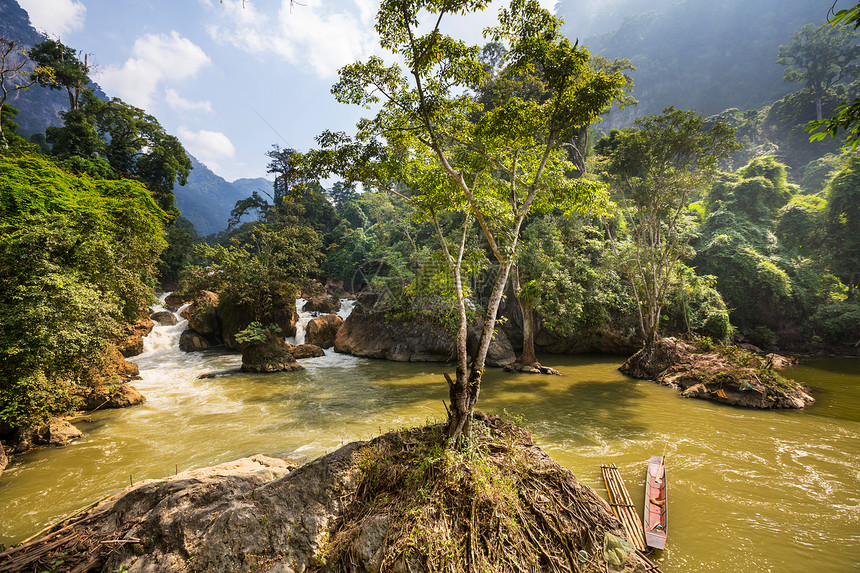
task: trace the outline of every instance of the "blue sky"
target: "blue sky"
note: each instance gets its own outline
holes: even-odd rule
[[[109,96],[118,97],[155,115],[168,132],[178,136],[188,151],[225,179],[266,176],[266,152],[273,144],[305,150],[313,145],[313,137],[325,129],[350,130],[365,110],[338,104],[329,93],[340,66],[379,52],[373,25],[378,0],[298,0],[292,7],[289,0],[251,0],[242,5],[241,0],[73,0],[17,0],[29,14],[34,27],[87,54],[96,71],[91,74]],[[483,13],[456,21],[451,33],[473,43],[484,43],[480,31],[494,22],[497,8],[492,7]],[[541,0],[544,6],[553,10],[557,0]]]

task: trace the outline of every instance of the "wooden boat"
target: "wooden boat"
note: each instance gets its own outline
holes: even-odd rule
[[[646,478],[644,518],[643,522],[645,542],[648,547],[661,550],[665,547],[667,535],[668,517],[668,509],[666,475],[664,456],[652,456],[649,461]]]

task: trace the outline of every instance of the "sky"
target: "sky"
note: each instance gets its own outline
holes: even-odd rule
[[[314,145],[314,137],[326,129],[352,131],[357,120],[369,111],[337,103],[330,92],[340,66],[380,53],[373,23],[379,0],[251,0],[162,0],[19,0],[35,28],[84,53],[94,70],[91,76],[110,97],[117,97],[154,115],[168,132],[178,137],[189,152],[228,182],[243,177],[266,177],[267,153],[273,144],[305,151]],[[498,1],[482,13],[452,21],[449,33],[475,44],[484,44],[481,31],[496,21]],[[547,9],[554,10],[557,0],[540,0]]]

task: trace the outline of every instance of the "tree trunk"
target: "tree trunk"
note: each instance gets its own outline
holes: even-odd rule
[[[817,120],[822,120],[823,116],[822,103],[822,97],[823,96],[819,95],[816,98],[816,112]]]
[[[467,376],[458,368],[456,380],[452,380],[446,375],[449,386],[449,398],[451,403],[447,433],[449,443],[463,446],[469,439],[472,413],[480,393],[480,389],[487,353],[494,334],[497,314],[512,263],[508,261],[502,261],[487,307],[483,326],[478,341],[477,349]],[[463,332],[465,323],[461,322],[460,336]],[[458,351],[461,339],[458,335]],[[465,349],[465,338],[461,340]]]
[[[535,364],[537,360],[534,343],[535,328],[534,313],[531,303],[522,299],[518,299],[523,317],[523,348],[521,357],[519,361],[525,365]]]

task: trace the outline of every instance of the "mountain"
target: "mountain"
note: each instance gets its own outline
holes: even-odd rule
[[[561,0],[556,13],[565,19],[564,31],[570,38],[577,38],[593,52],[610,58],[628,58],[638,69],[631,74],[635,84],[633,96],[639,101],[639,105],[609,117],[613,128],[628,124],[636,117],[660,112],[669,105],[710,115],[735,107],[742,110],[760,108],[798,89],[801,85],[782,81],[784,67],[776,64],[778,47],[789,42],[793,34],[807,23],[819,23],[826,19],[833,0],[675,0]],[[840,0],[837,10],[844,6],[846,0]]]
[[[206,236],[226,229],[230,213],[237,201],[250,195],[255,190],[264,190],[269,193],[273,184],[264,178],[240,179],[231,183],[216,174],[190,154],[193,168],[186,185],[173,187],[176,203],[182,215],[192,222],[199,235]]]

